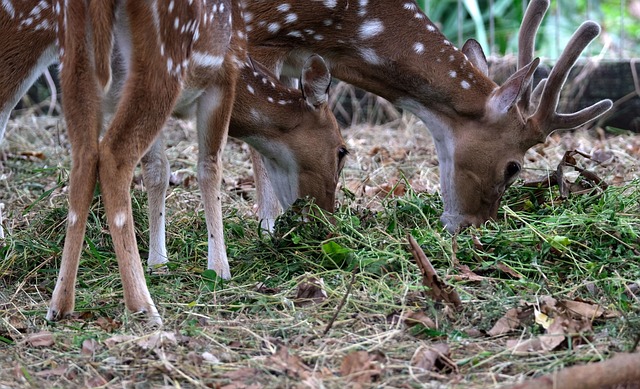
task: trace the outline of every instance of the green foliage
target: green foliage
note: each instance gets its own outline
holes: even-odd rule
[[[549,58],[556,58],[565,46],[575,29],[586,19],[596,20],[603,28],[611,45],[608,49],[613,57],[633,57],[639,54],[636,37],[640,36],[640,22],[630,14],[628,4],[624,2],[608,0],[594,0],[560,1],[551,1],[550,9],[545,17],[537,37],[537,55]],[[524,12],[524,6],[528,3],[521,0],[466,0],[460,1],[456,0],[436,1],[422,0],[417,2],[431,19],[440,26],[443,33],[451,40],[459,45],[469,38],[477,39],[488,54],[492,39],[490,25],[492,15],[494,25],[493,54],[501,55],[517,52],[517,35]],[[599,53],[605,47],[602,39],[593,43],[586,55]],[[463,16],[459,21],[458,14]]]

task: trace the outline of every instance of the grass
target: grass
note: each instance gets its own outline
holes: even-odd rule
[[[640,183],[635,165],[620,166],[634,154],[621,152],[638,142],[637,137],[598,140],[586,135],[555,138],[528,156],[531,175],[558,161],[556,150],[587,140],[616,156],[615,162],[590,167],[611,182],[618,176],[622,182],[596,194],[574,195],[560,202],[555,189],[532,189],[517,185],[507,192],[498,220],[451,238],[437,221],[443,207],[432,180],[435,163],[426,131],[407,116],[386,128],[352,127],[344,131],[353,154],[343,176],[339,208],[332,219],[315,212],[306,222],[293,210],[279,218],[274,235],[262,234],[251,212],[251,193],[228,191],[225,200],[225,236],[234,277],[224,282],[206,269],[206,228],[196,186],[185,178],[168,195],[168,229],[169,273],[147,275],[147,283],[166,324],[162,332],[149,332],[138,318],[124,310],[121,286],[99,196],[92,205],[81,263],[74,318],[57,323],[46,323],[44,316],[57,274],[64,236],[68,159],[64,137],[25,135],[42,130],[42,122],[32,127],[16,120],[8,132],[3,198],[8,236],[0,250],[0,387],[226,387],[230,388],[339,387],[354,385],[341,371],[346,356],[355,351],[367,351],[369,371],[362,367],[364,387],[442,387],[477,388],[496,387],[572,365],[599,361],[617,352],[632,350],[640,334],[637,284],[640,279]],[[594,302],[621,314],[613,318],[595,318],[591,333],[580,334],[583,341],[548,352],[515,355],[507,348],[507,340],[537,336],[544,331],[533,320],[507,336],[491,337],[485,334],[508,309],[546,296]],[[463,300],[463,309],[456,313],[425,297],[420,273],[408,249],[407,234],[414,236],[443,279],[453,285]],[[179,124],[168,137],[172,170],[192,170],[192,129]],[[457,371],[426,371],[415,367],[420,348],[440,342],[448,343]],[[138,242],[143,258],[148,247],[145,194],[137,184],[132,189]],[[230,170],[224,187],[234,187],[247,172],[243,146],[232,142],[227,158]],[[326,296],[306,305],[297,300],[300,286],[314,279],[321,279]],[[437,323],[437,328],[407,325],[402,318],[412,312],[423,312]],[[372,189],[388,183],[406,186],[406,193],[397,197],[375,195]],[[22,158],[38,138],[48,139],[41,148],[46,158]],[[479,278],[470,280],[459,265],[467,265]],[[47,345],[37,345],[32,334],[44,335]],[[533,161],[544,154],[547,162]],[[303,199],[294,209],[308,205]]]

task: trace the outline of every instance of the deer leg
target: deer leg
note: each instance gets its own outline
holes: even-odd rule
[[[93,72],[84,29],[68,29],[66,38],[76,43],[66,46],[66,53],[62,61],[61,79],[65,104],[65,115],[69,137],[72,149],[72,164],[69,187],[69,209],[67,221],[67,230],[59,273],[46,318],[50,320],[57,320],[72,314],[74,307],[75,285],[88,213],[95,187],[98,162],[98,138],[102,121],[99,103],[100,92]],[[84,26],[83,9],[81,8],[68,13],[69,25]],[[84,7],[83,2],[74,2],[75,7]]]
[[[146,187],[148,199],[149,237],[149,255],[147,263],[149,272],[161,267],[168,261],[167,256],[165,236],[166,236],[165,223],[165,206],[166,194],[169,184],[170,169],[168,160],[166,156],[164,141],[160,135],[142,158],[141,162],[143,174],[143,180]]]
[[[213,269],[221,277],[227,280],[231,277],[224,240],[221,200],[222,164],[222,154],[227,138],[229,121],[235,94],[235,78],[229,77],[225,83],[210,87],[199,99],[197,109],[197,125],[199,144],[198,173],[198,181],[203,201],[208,234],[208,269]],[[229,75],[235,72],[224,72]]]

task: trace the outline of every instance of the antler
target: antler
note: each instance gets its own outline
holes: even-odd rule
[[[575,128],[601,115],[612,107],[612,100],[603,100],[577,112],[569,114],[561,114],[556,111],[561,90],[568,76],[569,72],[586,46],[600,34],[600,26],[591,20],[583,23],[573,35],[551,72],[541,93],[540,102],[535,113],[528,119],[537,125],[544,136],[557,129],[570,129]]]
[[[535,47],[535,39],[542,20],[550,4],[549,0],[532,0],[526,10],[519,33],[518,48],[518,57],[517,68],[520,69],[529,64],[533,60]],[[529,106],[531,93],[533,85],[531,83],[522,94],[520,102],[520,106],[525,113],[528,106]]]

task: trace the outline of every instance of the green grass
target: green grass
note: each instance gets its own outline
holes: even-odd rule
[[[203,215],[193,202],[171,210],[168,216],[169,274],[147,276],[147,283],[165,321],[165,330],[177,334],[177,343],[165,343],[161,349],[146,349],[137,343],[147,332],[139,320],[125,312],[116,264],[99,197],[92,206],[80,268],[76,304],[80,317],[58,323],[46,323],[44,316],[59,264],[64,236],[65,200],[56,190],[41,188],[42,195],[25,209],[26,224],[14,229],[0,249],[3,298],[0,326],[0,377],[10,377],[18,365],[20,385],[82,387],[98,375],[117,387],[129,383],[194,387],[235,381],[225,374],[245,368],[255,369],[241,379],[270,387],[288,387],[304,381],[297,373],[273,366],[274,351],[285,346],[320,376],[326,387],[342,387],[346,381],[339,375],[341,359],[352,350],[381,353],[384,367],[373,385],[396,387],[406,383],[413,387],[429,382],[445,384],[455,378],[455,387],[486,387],[548,372],[563,366],[599,360],[612,352],[631,350],[640,329],[637,295],[629,292],[629,285],[640,280],[640,182],[635,181],[621,187],[611,187],[597,195],[579,195],[563,201],[550,201],[558,195],[548,188],[542,194],[520,187],[510,188],[497,221],[459,234],[454,258],[454,242],[437,221],[443,205],[437,196],[408,191],[403,197],[384,200],[381,212],[365,208],[349,193],[332,219],[313,211],[306,222],[297,212],[289,211],[278,220],[274,235],[261,234],[257,221],[237,209],[228,208],[224,222],[233,280],[222,281],[206,270],[206,230]],[[596,319],[588,344],[543,354],[515,357],[505,348],[507,338],[539,334],[542,330],[534,323],[525,324],[518,335],[496,338],[468,334],[475,330],[486,331],[510,308],[543,295],[592,301],[622,313],[617,319]],[[415,237],[442,277],[448,278],[463,300],[463,311],[453,314],[424,296],[420,273],[408,250],[407,233]],[[412,355],[420,345],[446,340],[460,372],[435,375],[410,369]],[[298,283],[310,276],[323,279],[328,298],[322,302],[299,308],[294,302]],[[148,247],[145,194],[134,190],[133,201],[140,251]],[[399,314],[422,309],[439,324],[436,331],[419,326],[409,328],[391,318]],[[25,344],[23,336],[46,329],[54,333],[55,345],[45,349]],[[485,278],[478,283],[458,278],[455,259]],[[116,334],[135,335],[137,340],[107,348],[106,341]],[[96,339],[100,346],[92,357],[79,353],[85,339]],[[326,336],[322,336],[355,274],[351,291]],[[208,351],[221,361],[216,364],[203,363],[199,356]],[[57,366],[66,366],[65,374],[38,375]],[[115,322],[116,328],[100,326],[106,320]],[[505,273],[498,265],[507,265],[514,273]],[[294,209],[310,205],[302,201]],[[172,194],[179,198],[180,187]],[[474,244],[474,235],[483,245]]]

